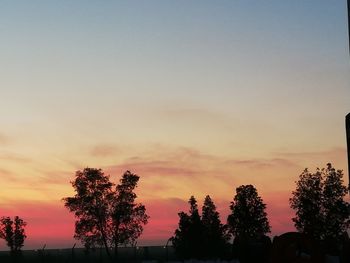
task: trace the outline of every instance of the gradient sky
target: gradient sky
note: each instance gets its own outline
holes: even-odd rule
[[[291,1],[269,0],[214,1],[153,1],[0,1],[0,215],[21,216],[28,222],[26,248],[37,248],[46,243],[48,248],[69,247],[74,244],[74,218],[63,206],[62,198],[74,194],[70,183],[76,171],[88,166],[103,168],[116,183],[127,168],[141,176],[138,191],[139,201],[144,202],[151,218],[138,244],[164,244],[177,227],[179,210],[188,210],[187,199],[194,194],[201,204],[207,193],[213,198],[225,223],[236,186],[253,183],[266,203],[273,235],[294,229],[291,219],[293,212],[289,208],[288,201],[298,176],[304,168],[325,167],[328,161],[347,174],[344,117],[350,111],[349,64],[346,1]],[[0,249],[6,249],[1,240]]]

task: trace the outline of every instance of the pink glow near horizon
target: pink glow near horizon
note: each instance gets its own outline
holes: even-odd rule
[[[48,248],[67,248],[72,247],[74,243],[81,244],[73,238],[74,232],[74,216],[68,212],[68,210],[63,207],[63,203],[39,203],[32,203],[16,204],[16,209],[7,208],[2,210],[2,214],[14,216],[19,215],[28,222],[26,229],[26,233],[28,237],[25,243],[25,249],[36,249],[41,248],[44,244]],[[145,226],[144,232],[138,242],[139,245],[163,245],[173,234],[177,227],[178,221],[177,213],[181,211],[188,212],[188,205],[186,200],[170,199],[153,200],[145,201],[147,212],[150,216],[149,224]],[[271,199],[265,200],[272,230],[271,236],[294,230],[291,220],[293,213],[285,204],[281,202],[281,199],[287,199],[287,195],[283,197],[279,195],[277,200]],[[218,211],[220,212],[222,222],[225,224],[229,209],[230,200],[217,200]],[[7,249],[4,242],[0,242],[0,249]],[[199,201],[199,208],[202,205]]]

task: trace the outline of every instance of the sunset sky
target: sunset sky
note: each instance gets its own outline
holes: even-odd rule
[[[306,166],[312,171],[330,162],[338,169],[343,169],[348,183],[347,174],[344,119],[350,108],[350,85],[346,1],[310,0],[287,1],[273,0],[167,1],[0,1],[0,216],[19,216],[28,222],[25,249],[37,248],[47,244],[47,248],[70,247],[74,244],[74,217],[65,209],[61,198],[75,194],[70,184],[76,171],[88,167],[102,168],[117,183],[124,170],[130,170],[141,177],[137,191],[139,201],[144,203],[151,218],[138,244],[143,245],[163,245],[177,227],[179,210],[188,210],[187,200],[193,194],[201,205],[206,194],[211,195],[220,212],[222,221],[226,220],[236,187],[245,184],[254,184],[265,202],[272,229],[271,236],[294,230],[288,201],[299,175]],[[5,243],[0,239],[0,249],[6,249]]]

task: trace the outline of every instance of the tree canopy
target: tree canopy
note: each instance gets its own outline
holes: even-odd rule
[[[347,187],[343,185],[343,171],[334,169],[329,162],[326,168],[318,169],[313,173],[306,169],[300,174],[299,179],[296,183],[296,190],[292,192],[292,196],[290,199],[290,207],[296,211],[296,216],[292,219],[298,231],[310,235],[319,240],[323,240],[327,239],[338,240],[343,236],[350,225],[350,209],[349,204],[344,201],[344,198],[348,192]]]
[[[266,206],[263,202],[262,198],[258,194],[256,188],[252,185],[243,185],[236,188],[236,194],[233,201],[230,206],[231,213],[228,217],[227,221],[230,232],[235,238],[246,238],[255,239],[260,238],[266,234],[269,233],[271,228],[268,220],[266,210],[265,212]]]
[[[132,244],[142,233],[143,229],[142,225],[147,224],[149,218],[146,214],[146,209],[144,205],[135,203],[136,195],[133,191],[136,187],[140,177],[128,171],[125,172],[115,190],[112,188],[116,185],[110,181],[109,175],[105,175],[101,169],[90,168],[86,168],[82,171],[77,171],[75,180],[71,183],[76,193],[74,197],[67,197],[63,199],[67,208],[76,215],[75,232],[75,237],[83,243],[86,248],[94,247],[101,244],[105,247],[107,255],[111,257],[109,248],[114,247],[116,252],[119,244]]]
[[[24,244],[24,240],[26,239],[25,228],[27,224],[25,221],[17,216],[16,215],[13,221],[10,217],[2,217],[0,220],[0,238],[4,239],[5,240],[7,245],[12,253],[16,253],[20,251]]]

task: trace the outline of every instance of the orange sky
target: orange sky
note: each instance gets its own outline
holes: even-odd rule
[[[177,213],[183,210],[188,211],[187,199],[192,195],[196,196],[200,205],[207,194],[212,196],[219,210],[224,223],[229,212],[229,205],[234,195],[235,187],[244,184],[252,184],[256,186],[261,196],[267,204],[267,210],[272,227],[272,235],[278,234],[294,229],[291,219],[293,213],[289,208],[288,201],[291,192],[294,188],[294,182],[305,166],[314,169],[318,164],[322,165],[331,160],[336,168],[346,167],[346,154],[344,148],[333,148],[328,151],[291,153],[283,152],[277,152],[272,155],[263,158],[241,159],[205,154],[191,148],[172,148],[153,144],[147,155],[145,151],[140,157],[134,156],[125,159],[118,164],[100,165],[115,183],[126,169],[130,169],[141,177],[137,191],[140,201],[144,203],[151,218],[138,244],[162,244],[171,236],[176,228],[178,220]],[[35,165],[35,161],[12,156],[8,157],[5,162],[8,166],[0,171],[2,180],[6,186],[1,193],[1,213],[10,216],[19,215],[25,219],[28,223],[27,231],[28,237],[26,248],[40,247],[45,243],[51,247],[71,246],[75,242],[72,237],[74,230],[74,218],[64,207],[60,198],[74,194],[69,181],[74,179],[74,171],[86,164],[68,164],[62,166],[62,161],[58,162],[61,170],[40,170],[41,165]],[[115,158],[117,149],[100,145],[92,148],[87,154],[91,156],[91,163],[98,162],[102,163]]]

